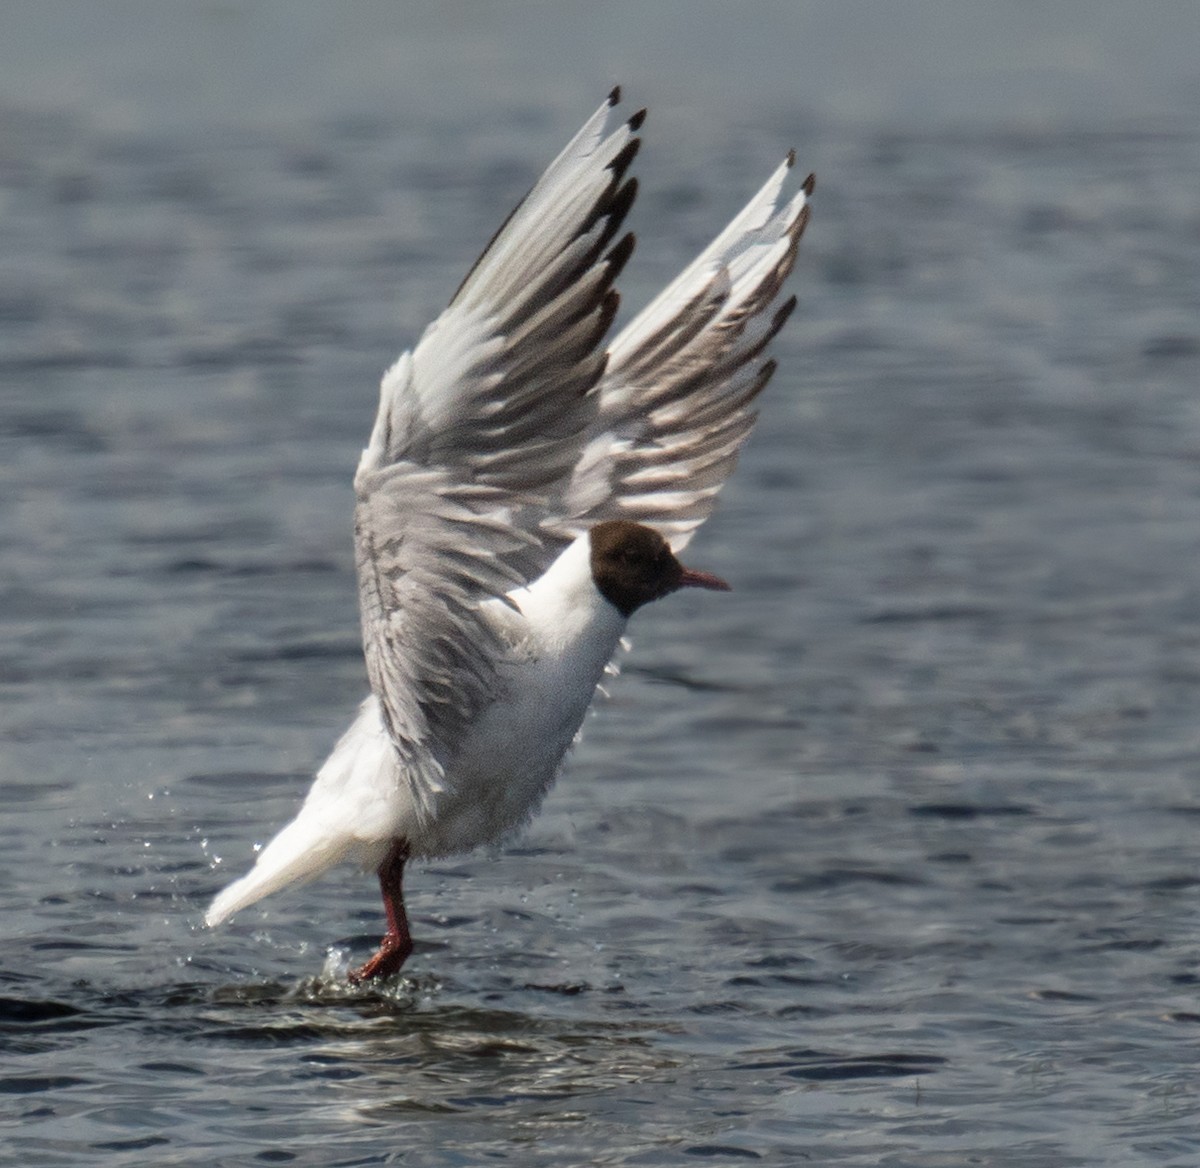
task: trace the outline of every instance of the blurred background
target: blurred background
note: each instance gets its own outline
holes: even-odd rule
[[[1162,3],[771,3],[49,2],[0,12],[0,909],[6,941],[0,953],[0,1163],[607,1164],[1082,1165],[1193,1165],[1200,1156],[1195,1064],[1200,804],[1200,408],[1200,6]],[[402,980],[354,993],[336,975],[371,948],[382,926],[372,879],[348,871],[258,905],[215,934],[199,927],[203,905],[291,812],[364,691],[350,532],[351,475],[373,418],[379,375],[439,311],[508,210],[616,82],[629,110],[649,105],[623,319],[674,275],[730,218],[790,147],[818,178],[813,217],[792,283],[801,305],[782,335],[759,429],[690,558],[734,582],[730,597],[680,596],[638,619],[625,669],[540,817],[504,848],[417,869],[409,884],[418,949]]]
[[[1188,116],[1199,85],[1194,48],[1198,17],[1189,5],[1094,0],[1053,5],[915,0],[905,3],[762,0],[751,7],[711,1],[651,3],[392,3],[376,0],[330,5],[299,0],[183,4],[112,0],[100,5],[68,2],[14,5],[5,11],[1,86],[7,102],[21,109],[84,114],[108,130],[260,125],[356,116],[416,122],[447,112],[478,119],[488,110],[517,106],[540,112],[586,98],[617,79],[652,91],[657,117],[697,102],[708,108],[704,119],[762,119],[764,104],[838,123],[873,121],[911,126],[991,124],[1039,125]]]

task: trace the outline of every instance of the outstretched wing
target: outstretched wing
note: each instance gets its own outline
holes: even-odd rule
[[[776,362],[762,359],[764,350],[795,307],[794,296],[778,304],[781,288],[792,268],[809,214],[808,199],[815,183],[811,174],[785,202],[782,193],[795,156],[791,154],[710,246],[616,337],[611,346],[588,441],[548,529],[565,542],[604,519],[627,518],[656,528],[679,552],[710,513],[758,416],[753,403],[774,372]]]
[[[528,580],[529,564],[541,561],[536,537],[515,516],[541,508],[569,476],[595,418],[606,357],[599,345],[618,307],[613,282],[633,248],[632,235],[613,243],[637,189],[625,174],[638,148],[642,113],[612,128],[616,90],[554,161],[491,242],[443,313],[384,376],[376,423],[356,475],[356,548],[365,652],[370,683],[418,798],[439,786],[450,743],[494,692],[492,632],[479,613],[480,603]]]

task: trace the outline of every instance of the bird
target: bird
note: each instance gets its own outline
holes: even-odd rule
[[[634,234],[622,229],[639,187],[629,170],[640,148],[644,108],[623,119],[617,87],[551,163],[482,252],[446,308],[382,377],[377,416],[355,474],[354,538],[363,645],[370,692],[318,773],[298,813],[261,849],[251,870],[218,893],[204,918],[211,928],[268,895],[350,861],[377,874],[387,925],[377,953],[347,976],[355,984],[394,976],[414,950],[402,884],[407,863],[460,853],[509,837],[534,815],[552,786],[636,611],[682,588],[728,591],[730,584],[677,558],[712,509],[757,418],[757,399],[777,368],[763,353],[792,313],[797,298],[780,299],[810,215],[813,175],[785,194],[796,153],[791,150],[757,193],[689,266],[609,341],[619,299],[615,284],[634,248]]]

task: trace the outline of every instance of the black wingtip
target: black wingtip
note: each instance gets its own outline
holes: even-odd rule
[[[634,113],[628,120],[628,124],[630,129],[635,132],[639,130],[645,121],[647,114],[647,108],[642,108]]]
[[[628,213],[636,198],[638,190],[638,182],[636,177],[630,177],[617,192],[609,206],[608,213],[612,229],[610,235],[615,232]]]
[[[600,304],[596,317],[596,323],[588,347],[590,351],[608,332],[619,309],[620,297],[616,289],[610,287]]]
[[[618,104],[621,99],[621,90],[620,85],[615,85],[609,94],[607,100],[609,106],[613,107]]]
[[[623,269],[634,249],[636,241],[635,233],[629,232],[611,249],[605,259],[610,268],[610,279],[615,280]]]
[[[641,138],[632,138],[612,160],[608,166],[615,176],[614,181],[620,182],[628,168],[640,150],[641,144]]]
[[[773,337],[779,331],[791,315],[798,303],[797,296],[793,294],[777,309],[772,321],[770,332]]]
[[[810,220],[812,211],[812,204],[806,201],[788,232],[794,243],[798,244],[804,233]]]
[[[796,153],[794,147],[787,152],[786,159],[785,158],[786,166],[790,169],[795,166],[796,160]]]
[[[811,197],[815,188],[815,173],[810,173],[800,187],[806,195]]]

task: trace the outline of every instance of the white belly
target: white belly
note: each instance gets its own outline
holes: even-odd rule
[[[431,857],[466,851],[496,840],[528,820],[553,783],[624,632],[627,620],[598,593],[590,577],[585,539],[579,539],[533,585],[510,593],[509,602],[487,601],[483,613],[508,651],[497,664],[498,696],[458,741],[441,744],[442,775],[436,781],[403,772],[403,762],[386,735],[375,697],[365,702],[355,723],[320,773],[310,797],[312,814],[334,830],[353,837],[355,854],[366,864],[378,863],[392,841],[404,839],[413,857]]]
[[[447,766],[444,787],[434,798],[433,815],[425,816],[409,842],[413,854],[429,856],[464,851],[499,838],[525,822],[535,812],[556,778],[562,759],[574,741],[606,667],[616,649],[620,634],[616,629],[613,636],[589,637],[560,654],[545,652],[533,660],[521,662],[505,670],[506,695],[483,713]]]

